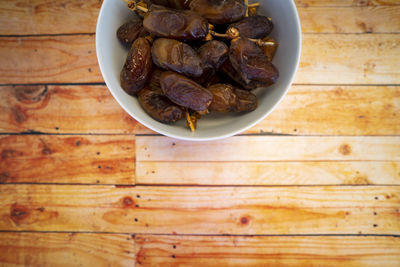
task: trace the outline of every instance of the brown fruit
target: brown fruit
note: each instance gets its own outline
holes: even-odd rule
[[[259,86],[268,86],[274,84],[277,80],[279,76],[278,71],[273,64],[269,61],[267,57],[261,49],[253,42],[245,38],[237,38],[231,42],[229,57],[231,63],[233,67],[237,72],[240,76],[243,81],[247,84],[253,82]]]
[[[206,19],[191,11],[187,10],[175,10],[153,4],[148,13],[144,16],[143,25],[146,30],[155,36],[175,39],[180,40],[197,40],[205,38],[208,33],[208,23]]]
[[[199,14],[208,20],[211,24],[226,24],[231,23],[237,21],[241,19],[245,16],[246,12],[246,6],[242,0],[193,0],[189,6],[191,10]]]
[[[161,74],[160,79],[161,88],[164,93],[170,100],[179,105],[185,107],[189,108],[196,111],[203,111],[207,109],[210,104],[212,100],[212,93],[200,85],[188,78],[182,75],[168,71]]]
[[[171,39],[161,38],[154,41],[152,48],[152,54],[153,62],[158,66],[163,69],[170,70],[187,75],[193,77],[199,77],[203,72],[201,61],[196,51],[188,45],[182,42]]]
[[[183,115],[183,109],[172,102],[165,96],[159,91],[155,91],[148,87],[144,87],[138,94],[138,99],[140,104],[147,113],[153,118],[161,122],[167,123],[171,123],[179,120]]]
[[[117,36],[120,41],[127,47],[131,47],[132,43],[139,37],[144,37],[147,33],[142,24],[142,23],[141,19],[136,16],[136,18],[131,20],[124,24],[119,27],[117,31]]]
[[[209,108],[211,111],[222,112],[235,112],[252,111],[257,108],[257,97],[253,94],[247,91],[241,90],[236,88],[229,84],[215,84],[207,88],[212,92],[213,96],[213,100]]]
[[[143,88],[147,81],[152,68],[151,47],[149,42],[145,37],[140,37],[134,41],[128,55],[123,68],[120,74],[121,86],[127,93],[131,95],[135,95]]]
[[[248,38],[261,39],[266,37],[272,32],[273,28],[273,24],[271,20],[267,17],[265,16],[256,15],[256,16],[247,17],[238,22],[233,24],[229,26],[228,31],[232,28],[236,28],[239,32],[239,36],[242,37]]]

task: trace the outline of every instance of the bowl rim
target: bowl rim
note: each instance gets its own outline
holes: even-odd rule
[[[302,37],[301,24],[297,8],[294,1],[290,1],[290,6],[294,13],[296,22],[297,30],[299,37],[297,40],[297,56],[295,60],[295,68],[292,76],[289,82],[287,87],[279,99],[270,109],[257,119],[245,126],[235,131],[232,131],[226,134],[209,137],[191,137],[176,135],[160,129],[157,129],[157,127],[151,125],[145,121],[141,119],[136,117],[129,109],[129,108],[120,101],[117,96],[110,87],[111,82],[108,81],[108,76],[103,74],[105,73],[104,67],[103,58],[98,49],[98,45],[100,42],[98,33],[100,29],[100,24],[101,18],[105,9],[105,3],[111,1],[116,1],[114,0],[104,0],[100,9],[99,14],[97,18],[95,40],[96,55],[101,73],[107,87],[113,97],[122,108],[126,112],[133,118],[138,122],[150,129],[160,134],[173,138],[181,140],[190,141],[211,141],[215,140],[224,139],[241,133],[254,126],[264,119],[274,111],[284,98],[292,85],[299,67],[300,60],[302,47]]]

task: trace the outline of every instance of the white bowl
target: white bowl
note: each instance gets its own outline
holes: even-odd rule
[[[184,126],[184,120],[169,125],[158,122],[149,116],[142,108],[136,98],[126,94],[120,85],[120,72],[122,68],[128,51],[121,45],[116,36],[116,31],[120,25],[129,20],[131,12],[122,0],[104,0],[98,18],[96,33],[96,48],[99,65],[104,79],[111,93],[124,110],[145,126],[164,135],[179,139],[195,141],[215,140],[228,137],[239,133],[253,126],[270,114],[283,98],[289,89],[294,78],[299,64],[301,48],[301,27],[296,7],[293,0],[260,0],[259,14],[271,17],[274,23],[274,29],[271,36],[280,44],[273,62],[278,69],[280,76],[277,83],[268,88],[259,88],[253,92],[259,97],[259,107],[254,112],[236,114],[232,113],[226,113],[220,114],[212,113],[199,120],[196,131],[192,132]]]

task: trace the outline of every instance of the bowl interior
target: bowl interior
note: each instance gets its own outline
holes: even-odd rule
[[[116,37],[116,31],[120,25],[129,20],[131,13],[122,0],[104,0],[98,19],[96,34],[96,48],[98,60],[103,77],[111,93],[121,106],[133,117],[148,128],[165,135],[180,139],[198,141],[224,138],[241,132],[253,126],[268,115],[286,94],[294,78],[299,63],[301,44],[301,36],[300,23],[295,5],[292,0],[260,0],[259,14],[271,17],[274,23],[274,29],[271,35],[278,42],[279,46],[273,62],[278,69],[280,76],[277,83],[268,88],[259,88],[253,92],[259,97],[259,107],[254,112],[236,114],[232,113],[226,113],[222,114],[212,113],[199,120],[196,131],[192,133],[184,126],[184,120],[168,125],[159,122],[151,118],[141,107],[136,98],[126,94],[121,87],[119,81],[120,73],[128,51],[120,43]]]

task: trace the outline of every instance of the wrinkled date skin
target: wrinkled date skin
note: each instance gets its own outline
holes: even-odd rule
[[[221,65],[220,72],[223,74],[228,77],[235,82],[245,89],[248,90],[252,90],[257,88],[257,83],[253,81],[251,81],[247,83],[242,79],[240,74],[235,70],[231,63],[229,58]]]
[[[160,91],[158,92],[162,93],[160,82],[160,75],[165,71],[159,68],[153,68],[153,69],[148,81],[148,86],[151,90],[156,91]]]
[[[165,72],[161,74],[160,81],[162,90],[167,97],[173,102],[181,106],[189,108],[195,111],[203,111],[207,109],[211,102],[213,97],[210,91],[188,78],[184,76],[171,72]]]
[[[239,32],[239,36],[242,37],[248,38],[261,39],[266,37],[272,32],[273,28],[273,23],[268,18],[268,17],[257,15],[255,16],[247,17],[240,21],[229,26],[228,30],[231,28],[236,28]]]
[[[216,72],[220,67],[223,62],[227,59],[228,55],[229,49],[225,43],[216,40],[212,40],[207,42],[198,49],[199,56],[202,63],[203,70],[203,74],[195,81],[202,84],[207,82]]]
[[[236,107],[236,111],[239,112],[248,111],[252,111],[256,109],[258,105],[258,100],[256,95],[248,91],[242,90],[237,88],[236,87],[234,91],[238,98],[236,99],[238,99]]]
[[[153,0],[151,1],[155,4],[164,6],[176,9],[180,9],[180,10],[184,9],[188,9],[189,8],[190,0]]]
[[[151,46],[147,39],[142,37],[135,40],[129,52],[123,68],[120,75],[121,87],[129,94],[133,96],[137,94],[145,85],[149,77],[152,67]]]
[[[213,96],[213,100],[209,108],[211,111],[222,112],[235,112],[252,111],[256,109],[258,101],[256,96],[250,92],[238,89],[228,84],[215,84],[207,88],[212,92]]]
[[[165,96],[159,91],[152,90],[151,88],[145,86],[138,94],[138,99],[140,104],[147,113],[153,118],[161,122],[168,123],[175,122],[183,117],[183,109],[172,102]]]
[[[201,61],[196,51],[188,45],[182,42],[171,39],[161,38],[154,41],[152,48],[152,57],[155,64],[161,68],[174,71],[180,73],[193,77],[197,77],[201,76],[203,72],[202,65]]]
[[[121,25],[117,31],[117,36],[120,41],[127,47],[131,47],[132,43],[139,37],[144,37],[147,33],[142,24],[142,23],[141,19],[137,17],[137,18],[133,19],[122,25]]]
[[[231,23],[237,21],[241,19],[245,16],[246,11],[246,7],[242,0],[193,0],[189,6],[191,10],[199,14],[207,19],[210,23],[215,24],[224,24]]]
[[[199,48],[198,52],[203,65],[203,67],[210,68],[217,70],[226,59],[227,59],[229,50],[226,44],[220,41],[214,40],[207,42]]]
[[[153,4],[144,18],[143,25],[146,30],[156,36],[161,37],[165,37],[180,40],[188,40],[186,41],[203,39],[208,33],[208,23],[206,19],[191,11],[187,10],[175,10]]]
[[[274,84],[277,80],[279,76],[278,71],[273,64],[269,61],[267,57],[261,49],[256,44],[245,38],[237,38],[231,42],[229,57],[231,63],[233,67],[240,75],[243,81],[247,84],[249,84],[253,81],[259,86],[268,86]]]

